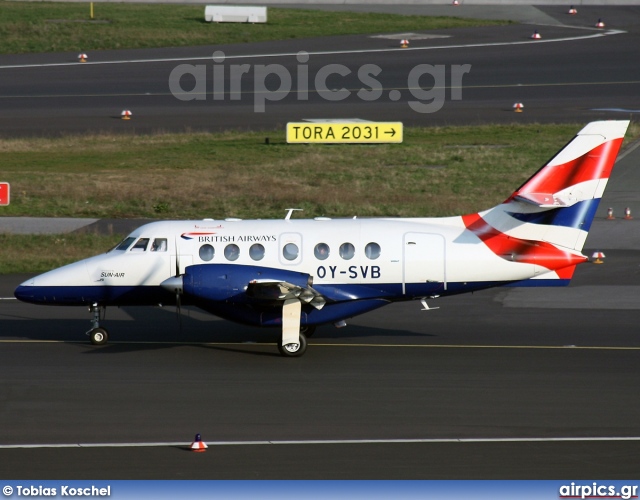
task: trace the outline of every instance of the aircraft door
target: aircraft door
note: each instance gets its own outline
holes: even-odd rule
[[[403,293],[409,293],[411,289],[422,285],[426,283],[440,283],[434,289],[446,290],[446,267],[445,240],[443,235],[427,233],[405,233],[403,243]]]

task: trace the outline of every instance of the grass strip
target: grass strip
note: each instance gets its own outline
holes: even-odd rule
[[[280,218],[288,207],[303,208],[305,217],[324,216],[445,216],[481,210],[501,202],[581,128],[583,124],[541,125],[514,124],[470,127],[405,128],[403,144],[353,145],[286,144],[284,131],[140,135],[95,135],[78,137],[0,139],[1,180],[11,183],[11,205],[0,208],[0,216],[199,219],[205,217]],[[638,137],[640,127],[632,124],[627,138]]]
[[[295,9],[268,8],[268,24],[220,23],[205,23],[204,18],[204,5],[94,3],[94,20],[90,19],[89,3],[28,2],[0,1],[0,53],[11,54],[42,52],[84,51],[110,49],[148,48],[230,44],[327,36],[415,31],[506,24],[511,21],[474,20],[450,17],[409,16],[374,13],[337,12]]]

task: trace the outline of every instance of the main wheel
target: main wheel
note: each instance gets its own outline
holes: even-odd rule
[[[108,340],[108,334],[106,330],[102,328],[93,328],[89,333],[91,344],[96,345],[105,345]]]
[[[297,357],[301,356],[305,353],[307,346],[307,341],[306,337],[303,333],[299,333],[299,343],[292,343],[284,345],[284,346],[278,343],[278,348],[282,356],[289,357]]]

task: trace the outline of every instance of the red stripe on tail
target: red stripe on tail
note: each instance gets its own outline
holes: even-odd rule
[[[497,256],[509,261],[539,265],[551,270],[563,269],[587,261],[587,257],[562,250],[546,242],[520,239],[508,236],[491,226],[478,214],[469,214],[461,217],[467,229],[472,232]]]

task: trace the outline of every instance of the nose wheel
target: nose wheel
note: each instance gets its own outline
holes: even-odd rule
[[[108,333],[106,329],[102,328],[95,328],[91,330],[90,329],[89,334],[90,340],[92,345],[105,345],[108,340]]]
[[[92,328],[86,333],[89,335],[91,344],[94,345],[105,345],[108,340],[108,333],[106,329],[100,327],[100,322],[101,312],[104,317],[105,308],[95,303],[89,307],[89,311],[93,314],[91,321]]]

